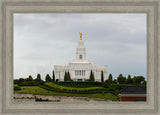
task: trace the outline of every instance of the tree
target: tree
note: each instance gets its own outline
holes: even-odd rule
[[[33,81],[39,82],[37,83],[42,83],[44,81],[42,80],[41,79],[41,75],[39,74],[37,74],[37,78]]]
[[[117,79],[119,84],[125,84],[126,82],[126,77],[122,77],[124,76],[121,74],[120,74]]]
[[[138,84],[142,84],[142,82],[146,79],[142,76],[137,76],[137,82]]]
[[[71,81],[70,75],[69,71],[67,72],[65,72],[64,79],[64,81]]]
[[[101,70],[101,82],[104,82],[103,70],[102,72]]]
[[[112,84],[111,83],[113,82],[112,78],[113,78],[111,73],[110,72],[108,79],[108,83]]]
[[[142,83],[142,85],[146,86],[146,82],[147,83],[145,79]]]
[[[106,82],[104,83],[108,83],[108,79],[104,81]]]
[[[31,75],[29,75],[29,77],[24,80],[26,81],[33,81],[33,79]]]
[[[142,76],[134,76],[133,79],[133,83],[138,85],[143,83],[144,80],[145,82],[145,78]]]
[[[91,69],[90,78],[89,80],[92,82],[94,82],[95,78],[94,80],[94,76],[92,71]]]
[[[68,73],[67,80],[70,81],[71,81],[70,74],[68,70],[68,72],[67,75]]]
[[[29,80],[32,81],[33,81],[33,79],[31,75],[29,75]]]
[[[69,80],[67,78],[68,74],[66,72],[65,70],[64,81],[65,81]]]
[[[132,80],[131,75],[128,75],[128,77],[126,81],[127,84],[132,84]]]
[[[25,81],[24,78],[20,78],[19,81],[21,83]]]
[[[23,83],[24,81],[25,83],[25,79],[23,78],[19,78],[18,80],[14,80],[14,84],[18,84],[19,85]]]
[[[55,76],[54,71],[53,69],[52,80],[54,83],[55,81]]]
[[[14,84],[20,84],[20,81],[18,79],[14,79]]]
[[[48,75],[50,74],[47,74],[45,79],[47,83],[48,82],[51,82],[52,80],[50,76]]]
[[[115,78],[112,83],[115,84],[117,84],[117,80]]]
[[[39,74],[37,74],[37,78],[35,79],[40,80],[41,80],[41,75]]]

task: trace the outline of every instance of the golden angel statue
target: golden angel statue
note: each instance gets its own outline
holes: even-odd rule
[[[82,40],[82,33],[80,33],[80,40]]]

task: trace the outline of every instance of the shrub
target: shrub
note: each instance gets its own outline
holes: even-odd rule
[[[22,90],[21,89],[17,84],[15,85],[14,86],[14,91]]]
[[[48,75],[50,74],[47,74],[45,79],[47,83],[48,82],[51,82],[52,80],[50,76]]]

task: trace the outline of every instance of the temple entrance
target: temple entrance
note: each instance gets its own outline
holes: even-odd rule
[[[81,82],[82,80],[83,79],[78,79],[76,80]]]

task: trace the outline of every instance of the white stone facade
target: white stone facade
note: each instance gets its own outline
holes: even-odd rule
[[[104,82],[107,78],[107,66],[95,66],[93,63],[86,59],[86,48],[85,48],[83,40],[81,40],[78,42],[78,46],[76,52],[76,59],[71,62],[66,66],[59,65],[55,65],[54,68],[55,75],[55,79],[58,79],[60,81],[64,81],[64,77],[65,71],[67,72],[69,71],[71,79],[74,81],[84,81],[89,79],[91,70],[92,70],[94,75],[95,81],[101,81],[101,71],[103,71],[104,77]]]

